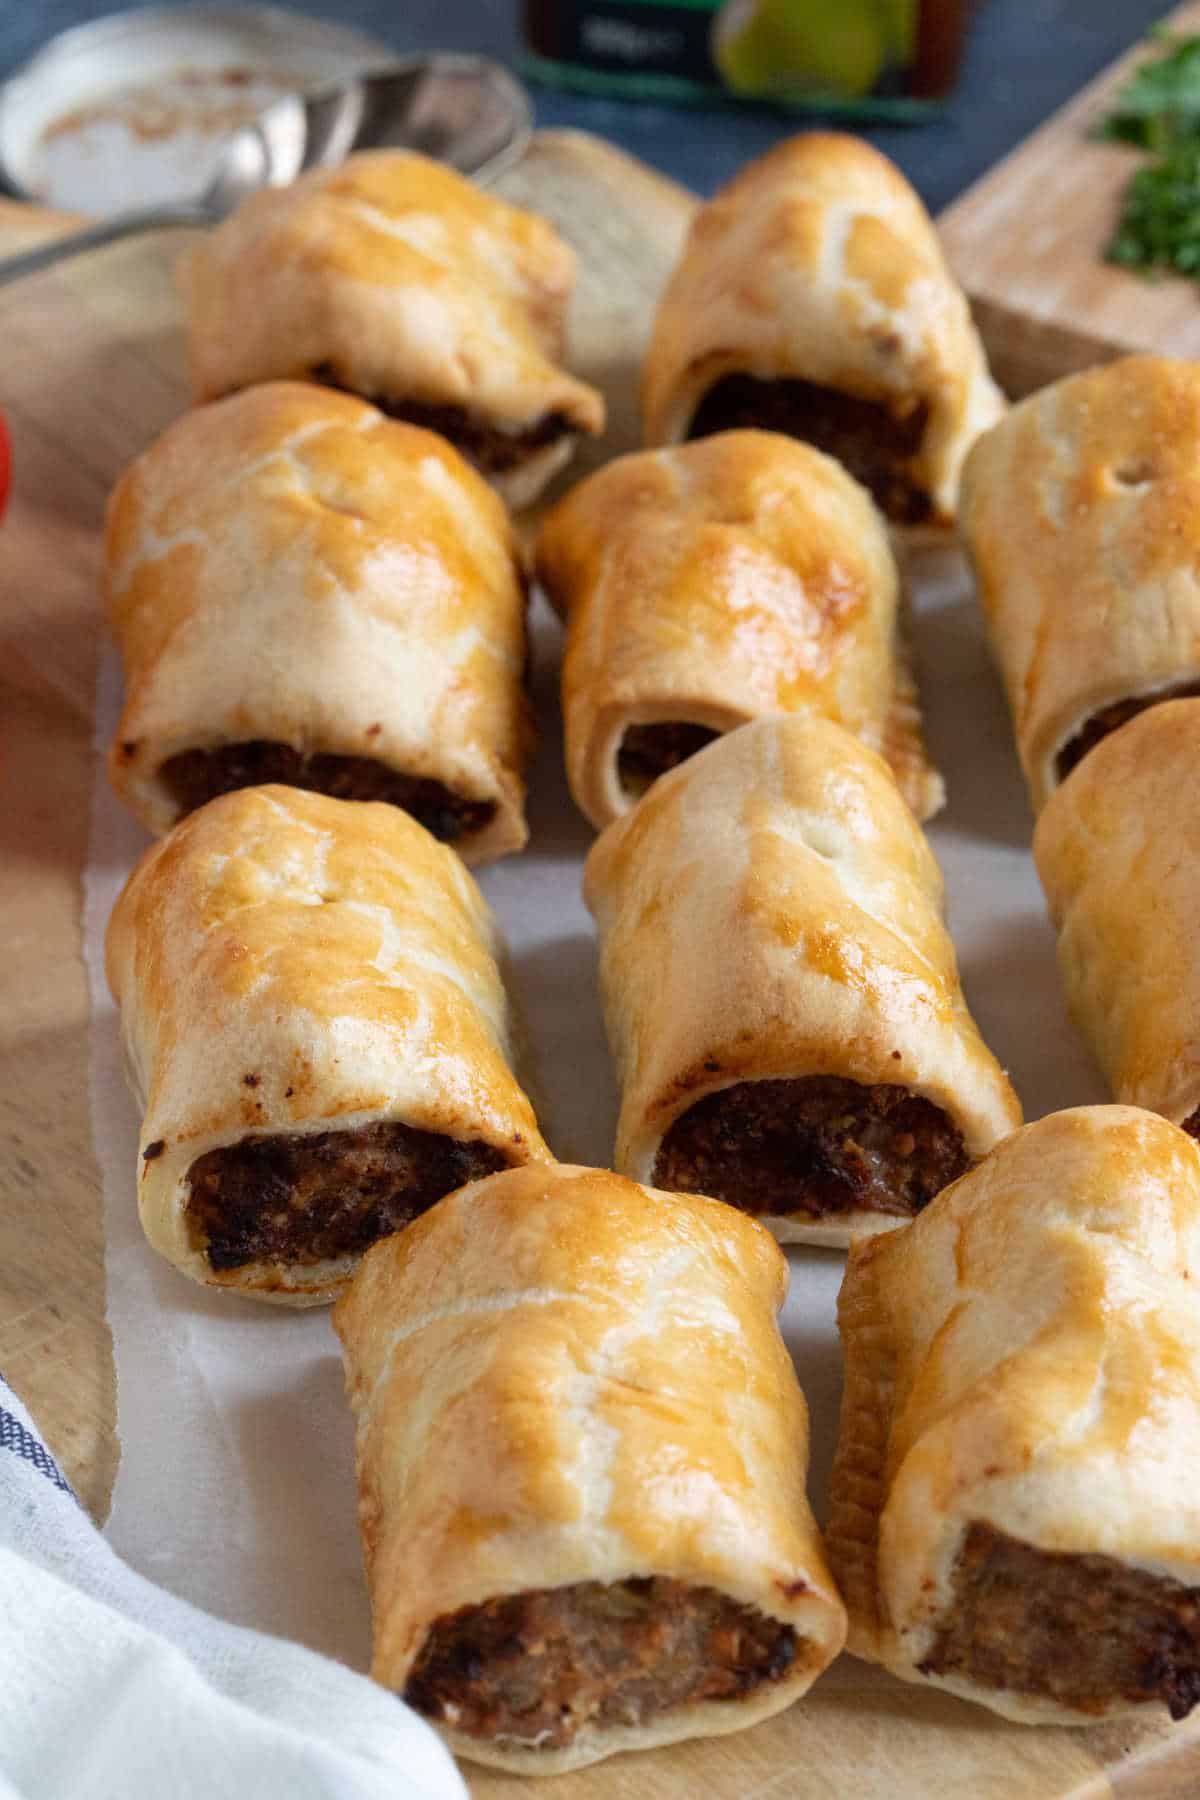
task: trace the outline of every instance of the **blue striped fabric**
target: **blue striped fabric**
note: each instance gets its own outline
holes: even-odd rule
[[[0,1452],[10,1452],[29,1464],[62,1491],[69,1494],[73,1492],[54,1459],[41,1441],[26,1428],[23,1423],[3,1406],[2,1402],[7,1390],[0,1379]]]

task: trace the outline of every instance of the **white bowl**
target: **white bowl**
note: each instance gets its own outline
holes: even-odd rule
[[[0,179],[15,195],[51,206],[101,215],[194,196],[206,186],[223,140],[281,93],[324,86],[396,59],[383,43],[355,30],[276,7],[162,8],[118,14],[69,30],[52,40],[0,88]]]

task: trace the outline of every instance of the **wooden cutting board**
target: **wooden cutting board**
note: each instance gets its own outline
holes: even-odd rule
[[[92,1155],[88,1090],[88,1002],[80,933],[80,885],[87,852],[92,697],[102,633],[96,605],[97,546],[104,498],[119,469],[186,405],[181,342],[170,268],[182,238],[166,234],[106,252],[0,293],[0,398],[11,419],[17,474],[12,509],[0,535],[0,828],[4,835],[0,879],[0,1197],[0,1367],[27,1400],[87,1505],[103,1517],[117,1457],[112,1365],[104,1309],[100,1198]],[[554,1782],[555,1800],[755,1800],[855,1796],[857,1800],[1062,1800],[1111,1794],[1180,1800],[1200,1789],[1200,1718],[1182,1727],[1121,1724],[1082,1731],[1024,1729],[844,1658],[799,1707],[746,1733],[607,1764]],[[572,324],[573,362],[609,395],[613,426],[598,455],[636,444],[635,377],[655,290],[676,253],[693,206],[690,197],[605,145],[573,134],[544,134],[503,186],[508,196],[546,212],[582,250],[584,277]],[[57,224],[0,201],[0,252]],[[511,1779],[469,1772],[477,1800],[502,1800],[518,1790]],[[970,200],[954,211],[971,221]]]
[[[1146,158],[1131,146],[1098,140],[1093,134],[1111,109],[1114,93],[1154,48],[1142,41],[966,192],[938,221],[949,257],[969,292],[998,379],[1011,396],[1018,397],[1066,373],[1135,349],[1200,358],[1200,284],[1179,277],[1152,281],[1102,261],[1130,175]],[[1200,33],[1200,3],[1180,6],[1164,23],[1173,31]]]

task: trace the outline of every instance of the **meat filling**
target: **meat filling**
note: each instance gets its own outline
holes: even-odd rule
[[[1059,751],[1056,761],[1056,773],[1061,783],[1090,751],[1108,735],[1150,707],[1162,701],[1200,696],[1200,682],[1192,682],[1144,695],[1130,697],[1112,704],[1090,717],[1077,735]]]
[[[930,496],[913,475],[910,463],[920,450],[928,421],[928,406],[918,402],[900,416],[885,405],[799,379],[762,379],[735,373],[716,382],[702,398],[687,434],[694,439],[733,429],[758,428],[799,438],[838,460],[871,494],[886,516],[896,523],[915,524],[927,518],[931,510]]]
[[[743,1697],[765,1683],[778,1681],[793,1668],[799,1648],[793,1627],[714,1591],[659,1576],[606,1584],[595,1582],[529,1592],[462,1609],[435,1622],[409,1678],[403,1697],[419,1711],[473,1737],[513,1739],[548,1750],[571,1744],[583,1727],[640,1727],[670,1710]]]
[[[1181,1129],[1195,1140],[1200,1140],[1200,1108],[1196,1108],[1181,1124]]]
[[[158,772],[183,813],[189,813],[217,796],[244,787],[278,783],[350,800],[387,802],[406,810],[437,839],[449,843],[482,830],[496,814],[494,802],[470,799],[452,791],[436,780],[408,775],[369,757],[328,754],[306,755],[287,744],[263,739],[185,752],[167,759]]]
[[[630,726],[624,734],[618,752],[618,773],[622,788],[639,796],[660,776],[685,761],[720,735],[717,730],[685,721],[670,721],[652,724]]]
[[[390,418],[427,429],[446,439],[484,476],[506,473],[577,429],[562,412],[549,412],[523,429],[508,431],[460,406],[427,404],[416,400],[361,393],[339,379],[331,364],[320,364],[309,372],[312,381],[358,395]]]
[[[795,1079],[741,1082],[708,1095],[682,1114],[666,1132],[653,1170],[653,1185],[672,1191],[700,1192],[732,1204],[753,1215],[806,1215],[816,1218],[862,1210],[907,1217],[919,1212],[934,1195],[970,1167],[961,1134],[942,1109],[896,1085],[865,1086],[839,1077],[812,1076]]]
[[[1200,1590],[1126,1566],[1108,1556],[1041,1551],[978,1521],[970,1524],[954,1572],[954,1603],[929,1657],[920,1665],[923,1674],[957,1675],[993,1689],[1044,1697],[1087,1714],[1097,1714],[1114,1702],[1164,1702],[1175,1720],[1185,1717],[1200,1699]]]
[[[395,1122],[382,1122],[354,1130],[248,1137],[235,1144],[207,1152],[191,1165],[186,1213],[193,1245],[205,1253],[213,1270],[224,1271],[262,1260],[305,1266],[364,1252],[373,1242],[404,1227],[448,1193],[470,1181],[509,1166],[504,1155],[477,1139],[462,1142]]]

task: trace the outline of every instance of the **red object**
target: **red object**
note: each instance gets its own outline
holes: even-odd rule
[[[3,515],[9,492],[11,465],[11,456],[9,440],[2,413],[0,415],[0,516]]]

